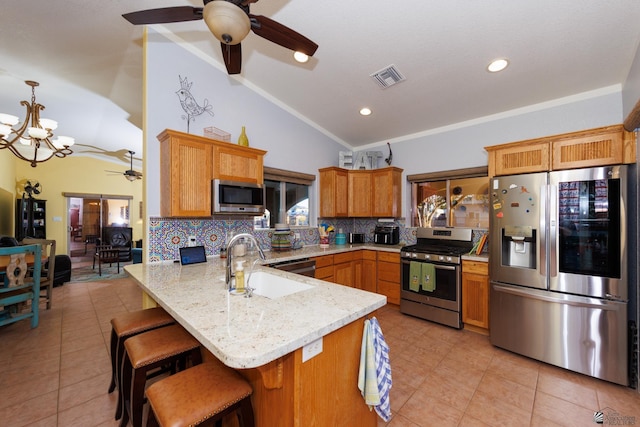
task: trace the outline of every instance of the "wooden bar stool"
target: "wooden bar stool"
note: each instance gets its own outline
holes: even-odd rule
[[[147,427],[179,427],[183,426],[212,425],[221,421],[223,417],[233,412],[237,414],[240,427],[254,427],[254,419],[251,401],[252,388],[248,382],[232,369],[220,364],[209,362],[198,365],[159,381],[149,386],[147,390],[147,399],[150,406]]]
[[[110,350],[112,369],[112,376],[108,391],[109,393],[113,392],[118,383],[118,375],[122,360],[122,356],[124,352],[124,341],[128,338],[137,334],[175,323],[174,319],[161,307],[140,310],[123,314],[111,319],[112,330],[110,340]]]
[[[119,405],[122,413],[121,427],[125,427],[130,417],[133,427],[141,427],[143,411],[145,386],[148,372],[167,365],[177,366],[177,370],[185,369],[187,365],[187,360],[190,356],[192,365],[197,365],[201,363],[200,343],[183,328],[179,325],[175,324],[139,334],[129,338],[124,343],[125,351],[123,357],[120,379],[121,389]]]

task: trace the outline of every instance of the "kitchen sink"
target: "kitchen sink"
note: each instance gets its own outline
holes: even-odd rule
[[[245,276],[249,279],[248,286],[254,289],[252,293],[271,299],[275,299],[313,288],[314,286],[272,274],[262,271],[252,272],[251,276],[247,275]]]

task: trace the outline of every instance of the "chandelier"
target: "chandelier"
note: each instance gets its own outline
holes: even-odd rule
[[[12,115],[0,113],[0,150],[7,149],[19,158],[28,162],[34,167],[39,163],[49,160],[54,156],[62,158],[73,153],[70,148],[74,143],[74,139],[66,136],[58,136],[56,140],[51,139],[58,123],[50,119],[40,118],[40,111],[46,108],[41,104],[35,102],[35,87],[40,86],[38,82],[28,80],[24,82],[32,88],[31,102],[24,100],[20,103],[26,107],[26,116],[20,128],[14,128],[19,122],[19,118]]]

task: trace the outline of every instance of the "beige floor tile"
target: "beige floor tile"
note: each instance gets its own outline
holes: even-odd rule
[[[475,387],[466,387],[462,384],[454,377],[444,374],[439,371],[434,371],[427,377],[422,386],[417,389],[414,395],[419,394],[429,397],[433,399],[437,399],[458,410],[464,412],[472,397],[475,391]]]
[[[47,393],[56,392],[56,399],[59,386],[59,374],[56,372],[48,374],[25,378],[21,381],[16,382],[12,385],[8,384],[4,386],[0,389],[0,407],[10,407],[35,398]],[[4,419],[0,415],[0,420]]]
[[[390,392],[390,402],[392,411],[395,412],[399,411],[402,407],[413,394],[416,390],[416,388],[407,383],[400,378],[393,378],[393,385]]]
[[[462,419],[458,426],[459,427],[488,427],[493,425],[495,424],[492,424],[491,420],[487,420],[487,422],[484,422],[467,414],[465,414]]]
[[[577,374],[571,373],[555,367],[543,366],[540,371],[539,376],[537,390],[594,411],[598,409],[598,404],[595,386],[595,381],[588,380]]]
[[[487,371],[499,375],[506,379],[534,389],[537,387],[539,367],[541,363],[527,358],[518,356],[511,353],[500,350],[495,353]]]
[[[42,391],[38,396],[31,399],[21,399],[8,406],[0,408],[0,420],[2,420],[4,425],[15,427],[30,426],[40,421],[44,422],[44,419],[53,420],[57,411],[58,390],[46,392]]]
[[[60,389],[60,392],[58,408],[60,410],[65,410],[89,401],[97,397],[100,397],[108,393],[107,392],[111,377],[111,372],[95,376]],[[117,390],[112,393],[117,396]]]
[[[5,372],[0,383],[0,389],[12,389],[15,385],[24,381],[28,381],[50,375],[58,375],[60,368],[60,362],[59,357],[42,360],[36,357],[36,358],[30,360],[28,364],[24,361],[19,364],[12,364],[13,369],[9,371]]]
[[[501,399],[510,404],[530,413],[532,412],[535,395],[535,389],[524,386],[515,382],[507,380],[496,374],[488,372],[483,377],[477,388],[477,390],[493,397],[497,399]]]
[[[395,415],[392,419],[387,425],[390,427],[420,427],[420,425],[412,422],[406,418],[400,415]],[[384,422],[380,421],[377,426],[384,426],[385,424]]]
[[[117,400],[117,393],[107,394],[106,392],[101,395],[78,405],[62,411],[58,412],[58,425],[68,427],[79,427],[96,426],[104,423],[113,422]]]
[[[533,414],[550,420],[555,423],[564,426],[578,427],[592,425],[593,423],[593,416],[595,409],[591,410],[554,396],[537,390],[534,405]]]
[[[65,340],[62,344],[61,354],[71,353],[76,351],[89,349],[94,347],[98,347],[104,345],[104,339],[101,331],[98,333],[93,335],[87,336],[73,336]]]
[[[463,416],[463,412],[440,400],[422,393],[415,392],[399,412],[401,416],[422,427],[436,426],[457,426]]]
[[[434,371],[439,374],[454,379],[462,387],[475,389],[480,382],[484,372],[483,370],[477,369],[472,366],[463,365],[453,357],[445,357]]]
[[[501,426],[512,426],[516,427],[525,426],[530,423],[531,416],[531,412],[521,409],[514,405],[509,403],[501,396],[491,395],[481,391],[477,390],[465,412],[465,414],[480,420],[490,420],[492,425]]]

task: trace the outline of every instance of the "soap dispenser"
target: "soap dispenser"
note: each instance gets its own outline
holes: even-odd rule
[[[245,293],[245,286],[244,265],[244,261],[236,261],[235,274],[235,293],[240,294]]]

